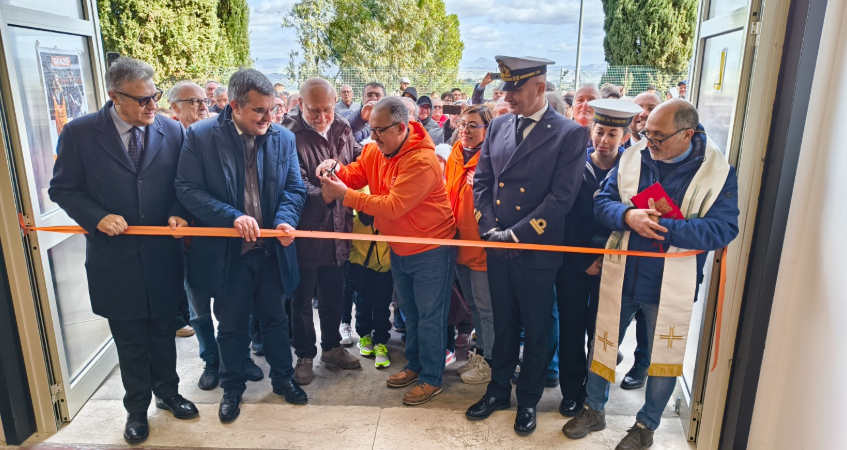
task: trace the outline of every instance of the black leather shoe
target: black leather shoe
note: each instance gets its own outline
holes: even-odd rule
[[[247,379],[254,382],[262,380],[264,377],[263,371],[257,366],[252,358],[248,358],[246,364],[246,369]]]
[[[545,381],[545,387],[548,388],[553,388],[559,386],[559,378],[557,377],[555,378],[547,378]]]
[[[515,420],[514,429],[517,434],[524,436],[528,435],[535,431],[536,427],[536,407],[518,407],[517,414]]]
[[[219,362],[213,362],[211,363],[207,363],[204,367],[204,371],[198,382],[198,387],[202,390],[211,390],[216,388],[220,384],[219,371]]]
[[[511,399],[498,399],[492,396],[486,396],[488,395],[482,397],[480,401],[469,407],[466,413],[466,418],[470,420],[482,420],[488,418],[494,411],[507,409],[511,407]]]
[[[127,421],[125,426],[124,439],[130,444],[137,444],[145,441],[149,435],[149,426],[146,412],[140,413],[131,413],[127,415]]]
[[[642,387],[646,384],[647,375],[642,376],[635,370],[630,370],[625,376],[620,385],[621,389],[630,390],[638,389]]]
[[[305,405],[308,400],[307,394],[300,387],[297,383],[292,380],[284,381],[280,388],[274,387],[273,392],[278,395],[284,396],[287,403],[298,405]]]
[[[624,356],[620,350],[618,350],[617,355],[616,365],[620,365],[623,361],[624,360]]]
[[[182,396],[178,394],[174,396],[166,399],[155,398],[155,406],[159,409],[168,410],[173,414],[175,418],[183,420],[194,418],[200,413],[193,403]]]
[[[579,403],[575,401],[571,400],[563,399],[560,404],[559,409],[560,414],[566,417],[571,417],[575,416],[578,411],[582,409],[583,403]]]
[[[242,396],[237,394],[229,393],[225,393],[222,398],[219,409],[219,418],[222,423],[229,423],[237,419],[240,414],[240,404],[242,400]]]

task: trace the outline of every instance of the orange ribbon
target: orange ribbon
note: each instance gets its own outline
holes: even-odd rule
[[[629,251],[565,246],[517,243],[512,243],[412,237],[331,232],[297,230],[289,232],[278,230],[262,229],[259,234],[262,238],[289,236],[297,238],[308,238],[369,241],[466,247],[550,251],[564,253],[576,253],[606,255],[621,255],[660,258],[674,258],[695,256],[703,251],[689,251],[671,254],[637,251]],[[238,232],[235,228],[182,227],[175,229],[165,226],[129,226],[123,235],[172,236],[191,236],[241,238]],[[24,231],[38,231],[73,234],[88,234],[82,227],[75,226],[27,227],[21,222]]]

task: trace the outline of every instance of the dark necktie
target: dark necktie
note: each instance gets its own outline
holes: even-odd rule
[[[534,120],[527,117],[522,117],[518,119],[516,138],[516,146],[520,145],[524,137],[524,132],[529,125],[535,122]]]
[[[129,156],[135,167],[138,171],[142,157],[143,153],[143,149],[141,141],[141,131],[138,127],[134,127],[130,130],[131,134],[129,141],[128,151]]]

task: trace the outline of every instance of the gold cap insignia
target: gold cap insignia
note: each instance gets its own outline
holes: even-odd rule
[[[546,220],[542,219],[532,219],[531,221],[530,219],[530,224],[533,228],[539,235],[543,234],[544,231],[547,225]]]
[[[510,78],[511,80],[511,72],[510,68],[506,66],[502,60],[498,59],[497,61],[499,66],[499,70],[503,81],[509,81]]]

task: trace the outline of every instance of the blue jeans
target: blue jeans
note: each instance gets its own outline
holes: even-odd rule
[[[673,393],[676,383],[676,377],[656,377],[650,376],[647,382],[644,405],[638,413],[636,419],[652,430],[656,430],[661,422],[661,416]],[[634,300],[625,296],[622,300],[620,320],[619,343],[623,341],[627,329],[639,307],[643,311],[646,323],[648,343],[648,352],[652,352],[654,334],[659,304],[649,303]],[[596,411],[603,411],[608,400],[610,383],[605,379],[594,373],[589,371],[588,375],[586,404]]]
[[[185,278],[184,286],[188,299],[190,307],[190,318],[189,322],[195,331],[195,335],[199,344],[199,354],[201,359],[207,364],[217,365],[219,361],[219,354],[218,345],[216,340],[211,308],[211,296],[189,286],[187,281],[188,265],[188,258],[185,258],[184,264]]]
[[[548,348],[548,361],[547,379],[559,379],[559,357],[558,353],[559,343],[559,313],[557,304],[554,300],[551,317],[551,325],[550,340]],[[555,293],[553,295],[555,299]]]
[[[406,321],[407,335],[405,353],[408,361],[406,368],[419,374],[419,383],[434,386],[442,386],[442,375],[445,365],[446,331],[451,295],[451,289],[455,266],[456,253],[453,248],[442,246],[419,254],[400,256],[391,251],[391,271],[398,296],[398,302]]]

